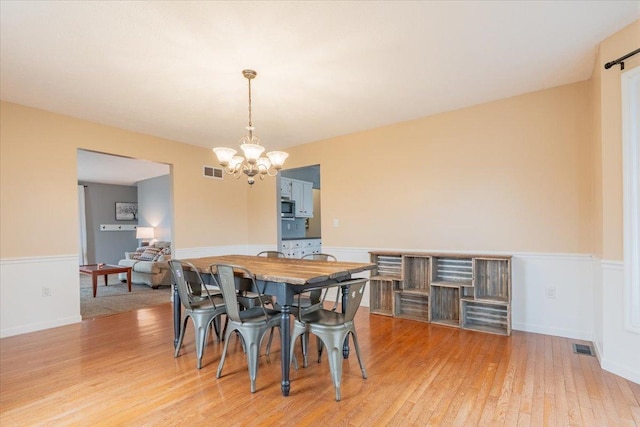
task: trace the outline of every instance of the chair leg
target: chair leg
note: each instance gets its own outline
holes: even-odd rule
[[[225,338],[225,342],[223,350],[217,371],[216,376],[216,378],[220,378],[223,369],[228,347],[230,334],[231,335],[234,331],[234,329],[229,329],[226,334]]]
[[[269,360],[269,358],[272,342],[275,328],[271,328],[271,329],[268,342],[267,344],[266,351],[267,360]]]
[[[341,401],[341,387],[342,365],[343,358],[342,351],[342,346],[335,346],[331,347],[327,344],[327,353],[329,361],[331,374],[335,389],[335,397],[336,401]]]
[[[290,344],[290,359],[294,364],[294,368],[298,371],[298,364],[294,354],[295,343],[297,338],[305,333],[306,327],[297,322],[294,322],[291,339]]]
[[[185,316],[183,322],[182,326],[174,354],[174,358],[178,357],[182,344],[185,332],[187,322],[189,318],[188,316]]]
[[[253,394],[256,390],[256,381],[258,366],[258,362],[260,345],[262,332],[261,331],[252,329],[245,332],[247,336],[246,339],[247,358],[250,381],[250,389]]]
[[[308,357],[309,337],[309,333],[310,332],[306,331],[305,332],[301,337],[301,343],[303,358],[303,366],[304,368],[308,367]]]
[[[342,366],[343,360],[342,349],[346,333],[344,334],[326,333],[326,334],[316,330],[314,332],[323,342],[327,349],[327,355],[329,360],[330,370],[335,389],[336,402],[341,400],[341,388]]]
[[[224,340],[225,338],[226,333],[228,325],[229,320],[228,316],[225,315],[225,323],[222,331],[221,334],[222,339]]]
[[[192,316],[194,321],[195,335],[195,340],[197,356],[197,369],[201,369],[202,363],[202,359],[207,336],[210,325],[204,323],[206,319],[202,317],[198,316]]]
[[[321,362],[321,358],[323,351],[323,343],[321,339],[319,338],[317,338],[318,357],[317,362],[319,363]]]
[[[355,329],[351,332],[353,336],[354,345],[356,352],[357,357],[361,370],[363,379],[367,379],[367,374],[361,357],[357,336]]]
[[[220,316],[217,316],[217,317],[213,319],[212,325],[214,329],[215,335],[217,339],[217,342],[220,342]]]

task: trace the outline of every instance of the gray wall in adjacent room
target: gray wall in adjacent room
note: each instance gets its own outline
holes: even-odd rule
[[[158,177],[144,180],[137,182],[139,215],[139,225],[145,227],[149,226],[154,227],[154,241],[165,241],[172,242],[172,235],[171,237],[172,226],[171,182],[170,174]]]
[[[115,221],[115,202],[137,202],[137,188],[133,186],[127,186],[79,182],[85,186],[85,199],[87,234],[87,263],[98,263],[117,264],[119,260],[123,259],[126,251],[134,251],[137,246],[137,241],[135,237],[135,231],[100,231],[100,224],[137,224],[139,220],[123,221]]]
[[[297,218],[293,220],[281,220],[282,234],[282,238],[300,238],[305,237],[306,233],[305,226],[305,218]]]

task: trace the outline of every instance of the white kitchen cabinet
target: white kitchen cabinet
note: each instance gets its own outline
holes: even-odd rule
[[[321,240],[319,239],[308,239],[304,241],[304,245],[303,247],[305,254],[317,254],[321,253]]]
[[[284,253],[287,258],[300,258],[306,255],[310,254],[321,253],[321,239],[296,239],[294,240],[285,240],[281,242],[280,250]]]
[[[281,242],[281,252],[283,252],[287,258],[300,258],[301,256],[303,244],[301,240],[286,240]]]
[[[281,177],[280,182],[280,197],[289,199],[292,195],[292,184],[290,179]]]
[[[302,218],[313,218],[313,184],[310,182],[295,180],[291,180],[291,199],[295,201],[296,212],[294,216]]]

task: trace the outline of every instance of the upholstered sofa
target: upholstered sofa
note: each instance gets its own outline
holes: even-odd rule
[[[171,281],[168,260],[171,259],[171,253],[170,242],[165,242],[159,241],[148,246],[137,248],[135,252],[125,252],[125,259],[119,261],[118,265],[123,266],[132,267],[132,283],[145,284],[155,289],[161,286],[171,286]],[[118,276],[121,281],[126,281],[126,273],[122,273]]]

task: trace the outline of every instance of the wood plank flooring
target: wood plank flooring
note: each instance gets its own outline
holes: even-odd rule
[[[341,425],[546,426],[640,426],[640,386],[601,369],[595,357],[573,354],[571,344],[577,340],[514,331],[511,338],[374,315],[363,307],[357,315],[356,323],[368,379],[362,379],[355,354],[343,363],[342,401],[336,403],[326,357],[319,365],[312,357],[308,368],[292,371],[291,396],[280,396],[279,340],[275,339],[270,363],[264,355],[260,358],[256,393],[251,395],[246,362],[239,341],[233,337],[222,378],[214,378],[223,345],[209,341],[201,370],[197,371],[192,326],[188,330],[180,357],[173,358],[171,304],[95,319],[76,324],[0,340],[0,426],[45,425],[192,425],[197,422],[209,425]],[[315,339],[310,348],[315,355]]]

